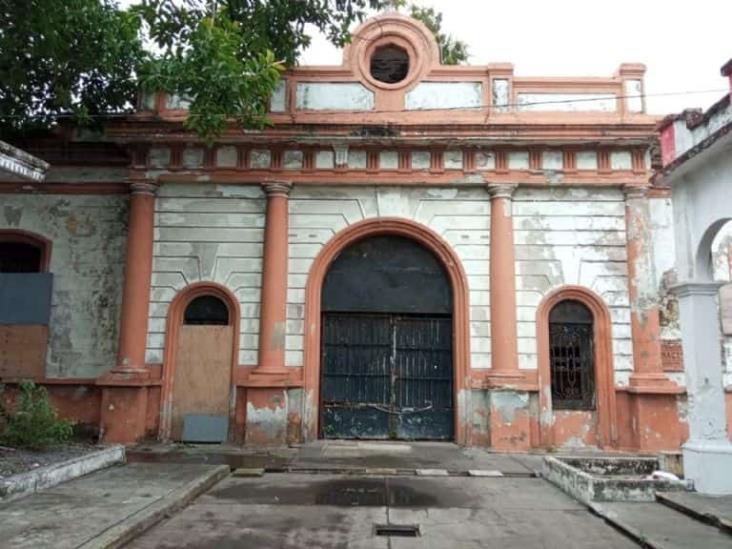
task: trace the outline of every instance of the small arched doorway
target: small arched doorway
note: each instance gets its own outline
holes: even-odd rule
[[[320,434],[325,438],[453,440],[454,436],[453,367],[453,296],[450,282],[441,263],[430,251],[411,239],[394,235],[378,235],[359,240],[343,250],[331,265],[325,277],[322,290],[321,351]]]
[[[180,324],[173,343],[175,350],[173,359],[170,425],[170,439],[192,442],[222,442],[228,439],[230,409],[231,377],[233,356],[234,322],[232,309],[220,296],[209,293],[203,293],[186,300],[179,320]]]

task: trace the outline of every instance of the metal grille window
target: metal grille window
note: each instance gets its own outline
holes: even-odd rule
[[[552,405],[555,410],[595,410],[595,375],[593,345],[593,321],[592,314],[587,307],[578,301],[568,300],[559,303],[551,310],[549,318],[550,360]]]
[[[185,309],[184,318],[184,324],[189,325],[217,325],[224,326],[229,324],[229,313],[226,304],[216,297],[212,296],[201,296],[193,299]]]

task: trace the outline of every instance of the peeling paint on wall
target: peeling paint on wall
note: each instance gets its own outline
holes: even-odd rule
[[[46,377],[97,377],[115,365],[127,231],[127,196],[111,196],[5,195],[3,211],[0,227],[18,228],[34,232],[52,241],[50,270],[54,275],[54,280],[46,370]]]

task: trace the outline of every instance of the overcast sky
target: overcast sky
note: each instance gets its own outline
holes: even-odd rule
[[[514,64],[514,73],[519,76],[610,76],[622,62],[641,62],[647,66],[646,82],[648,112],[662,114],[680,111],[688,107],[707,107],[720,98],[728,86],[719,69],[732,55],[732,0],[614,0],[610,1],[562,0],[487,1],[483,0],[416,0],[417,4],[432,6],[443,12],[443,29],[468,43],[471,52],[470,64],[509,62]],[[303,57],[301,64],[340,64],[342,53],[321,37],[315,37],[313,44]],[[668,96],[652,96],[656,94],[699,90],[719,90],[711,93]]]
[[[647,66],[646,83],[648,112],[659,114],[678,112],[688,107],[707,107],[721,98],[728,84],[720,75],[720,67],[732,57],[732,0],[499,0],[414,0],[417,4],[434,7],[443,13],[443,29],[469,44],[471,64],[485,64],[493,62],[511,62],[517,76],[611,76],[621,62],[641,62]],[[301,64],[341,64],[341,52],[320,36],[315,35],[311,46],[301,59]],[[663,94],[716,89],[712,92],[659,96]],[[135,0],[118,0],[124,6]]]

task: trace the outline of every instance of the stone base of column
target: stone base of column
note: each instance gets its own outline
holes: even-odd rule
[[[248,386],[246,392],[246,420],[244,441],[246,445],[259,446],[280,446],[287,444],[288,416],[287,389],[282,387],[256,387]]]
[[[489,399],[490,403],[489,420],[490,446],[493,451],[525,451],[531,448],[531,430],[530,397],[529,393],[525,391],[505,390],[495,390],[490,392]]]
[[[690,440],[683,445],[684,471],[685,478],[693,480],[696,491],[704,494],[719,495],[732,494],[732,447],[732,443],[726,440],[712,440],[706,441]]]
[[[97,384],[102,385],[120,385],[127,386],[142,383],[147,383],[150,379],[150,370],[146,368],[130,368],[118,366],[98,378]]]
[[[107,443],[118,443],[131,444],[144,438],[146,434],[146,426],[148,391],[147,386],[121,386],[105,386],[102,390],[102,395],[100,425],[101,441]]]
[[[260,382],[264,383],[269,382],[276,383],[285,381],[291,377],[293,369],[285,366],[279,367],[260,367],[254,368],[249,374],[249,379],[253,382]]]
[[[680,422],[678,414],[678,399],[677,394],[661,393],[629,393],[629,398],[634,449],[646,453],[654,453],[662,451],[673,451],[678,449],[688,435],[688,429],[685,424]]]
[[[495,388],[521,390],[526,390],[532,387],[532,385],[527,379],[525,373],[518,371],[497,371],[489,370],[484,377],[484,383],[486,388]]]
[[[637,373],[630,376],[628,388],[628,393],[645,394],[682,394],[684,389],[671,380],[663,373]]]

